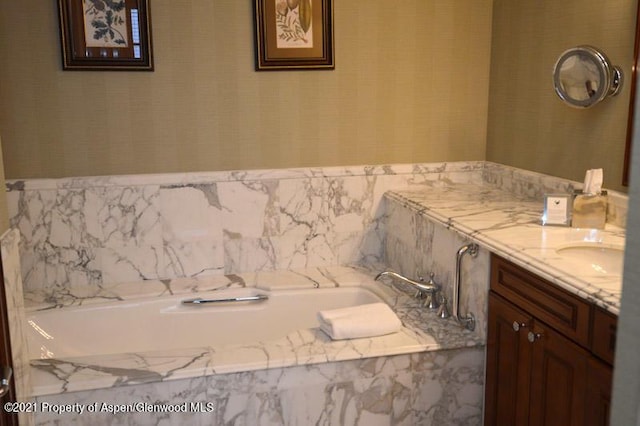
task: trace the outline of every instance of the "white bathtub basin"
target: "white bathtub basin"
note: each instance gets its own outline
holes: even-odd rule
[[[172,349],[247,344],[281,338],[298,329],[318,327],[316,314],[320,310],[332,309],[382,301],[376,294],[364,287],[340,287],[335,288],[265,291],[254,289],[241,289],[175,296],[168,298],[153,298],[131,302],[121,302],[105,305],[69,308],[36,312],[27,316],[29,333],[28,337],[31,359],[54,358],[151,351]],[[266,293],[268,301],[194,305],[182,305],[179,301],[195,297],[216,298],[245,296]]]

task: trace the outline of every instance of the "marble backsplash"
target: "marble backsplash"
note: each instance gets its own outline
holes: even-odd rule
[[[468,237],[453,231],[421,214],[419,210],[405,206],[400,201],[387,198],[383,200],[386,215],[386,231],[384,253],[384,265],[405,275],[425,277],[425,271],[434,273],[434,280],[443,287],[442,293],[446,298],[449,307],[452,307],[456,265],[456,254],[461,247],[470,242]],[[476,257],[465,255],[461,258],[460,299],[461,316],[473,315],[476,321],[475,332],[482,339],[486,339],[486,327],[490,266],[490,256],[488,250],[480,249]]]
[[[483,180],[499,189],[535,200],[543,200],[544,194],[571,194],[577,189],[582,189],[583,183],[502,165],[486,161],[483,173]],[[626,227],[628,203],[628,195],[608,190],[607,222],[622,228]]]
[[[69,292],[81,292],[88,296],[99,291],[101,285],[221,274],[359,263],[371,264],[382,261],[384,226],[380,202],[385,190],[436,185],[440,182],[471,182],[482,178],[483,162],[312,169],[76,178],[48,180],[11,181],[7,182],[10,225],[20,230],[22,273],[26,293],[37,293],[42,300],[49,300]]]
[[[275,170],[24,180],[7,181],[7,194],[10,225],[19,230],[21,238],[20,253],[24,290],[31,300],[52,301],[72,292],[86,298],[98,293],[104,284],[132,283],[179,278],[358,263],[368,265],[384,263],[385,214],[382,197],[387,190],[414,188],[431,188],[450,183],[486,182],[540,201],[545,192],[568,192],[576,183],[487,162],[444,163]],[[626,217],[621,212],[611,217]]]

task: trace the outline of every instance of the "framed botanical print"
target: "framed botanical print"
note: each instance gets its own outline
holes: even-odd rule
[[[58,0],[63,70],[134,70],[153,71],[151,24],[149,12],[149,0]]]
[[[334,69],[334,56],[332,6],[332,0],[254,0],[256,48],[256,70],[319,69]]]

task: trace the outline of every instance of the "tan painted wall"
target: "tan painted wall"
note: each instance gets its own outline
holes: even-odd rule
[[[6,191],[5,185],[0,185],[0,235],[4,233],[9,227],[7,206]],[[4,169],[2,166],[3,163],[2,158],[2,141],[0,137],[0,182],[4,182],[5,179],[4,174]]]
[[[492,0],[374,0],[365,2],[334,0],[336,71],[255,72],[252,0],[179,1],[155,0],[151,3],[156,71],[152,73],[82,72],[61,71],[55,2],[23,0],[0,2],[0,55],[5,59],[0,71],[0,125],[3,130],[6,177],[23,178],[302,166],[485,159]]]
[[[629,76],[631,72],[636,15],[636,0],[611,0],[604,3],[600,0],[494,0],[494,8],[487,152],[488,160],[581,181],[587,168],[604,167],[606,187],[620,188],[628,112],[630,83],[627,79],[621,94],[587,110],[574,109],[564,105],[552,90],[552,66],[563,51],[576,45],[589,44],[598,47]]]

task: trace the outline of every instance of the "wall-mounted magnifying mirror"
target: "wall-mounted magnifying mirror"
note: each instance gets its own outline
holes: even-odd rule
[[[607,97],[616,95],[621,88],[623,76],[622,71],[618,66],[613,66],[605,55],[594,47],[585,45],[569,49],[562,53],[554,66],[553,81],[556,94],[566,103],[570,106],[578,108],[589,108],[603,100]]]

